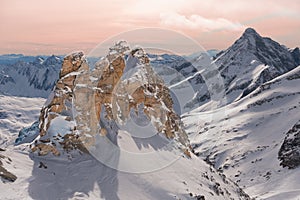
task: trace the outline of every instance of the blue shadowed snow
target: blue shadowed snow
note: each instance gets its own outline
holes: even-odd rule
[[[15,145],[19,145],[25,143],[29,143],[33,141],[39,134],[39,126],[38,128],[39,123],[40,122],[36,121],[29,127],[28,127],[21,129],[17,138],[15,141]]]

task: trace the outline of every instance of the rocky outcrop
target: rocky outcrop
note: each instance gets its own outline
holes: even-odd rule
[[[143,104],[143,110],[148,118],[153,118],[153,124],[159,132],[164,133],[166,137],[171,139],[176,138],[178,139],[179,143],[186,147],[190,145],[186,134],[182,126],[179,116],[173,111],[173,103],[169,89],[165,85],[162,79],[157,75],[155,73],[151,67],[145,52],[141,49],[136,49],[131,52],[131,57],[127,58],[129,63],[131,59],[137,58],[138,62],[134,65],[135,71],[129,78],[122,80],[117,88],[116,96],[112,106],[120,108],[119,110],[115,109],[114,115],[120,117],[122,121],[128,119],[131,109],[133,109],[138,113],[138,106]]]
[[[59,79],[56,84],[52,92],[45,105],[41,110],[39,121],[40,139],[35,141],[35,145],[31,148],[33,152],[38,151],[40,155],[47,155],[50,151],[55,155],[60,155],[60,153],[55,146],[60,145],[65,149],[69,149],[64,145],[65,138],[58,132],[49,134],[48,131],[50,127],[52,121],[59,116],[63,118],[64,120],[69,121],[73,121],[72,104],[73,98],[74,82],[80,70],[90,70],[85,60],[82,52],[75,52],[65,57],[62,66],[59,76]],[[73,130],[69,130],[70,135]],[[72,128],[75,129],[75,126]]]
[[[278,156],[279,160],[281,161],[280,164],[280,165],[284,167],[288,167],[289,169],[293,169],[300,166],[300,121],[297,123],[288,131],[283,143],[279,151]]]
[[[94,139],[98,134],[104,136],[111,131],[109,127],[102,125],[109,121],[125,122],[129,118],[129,114],[133,110],[137,111],[139,106],[143,105],[143,111],[155,127],[158,133],[163,133],[167,138],[176,140],[180,149],[187,155],[190,156],[190,147],[188,138],[183,128],[179,116],[173,111],[173,102],[171,98],[170,92],[158,75],[155,74],[150,65],[149,59],[143,49],[137,48],[130,50],[129,45],[124,41],[120,41],[110,48],[108,55],[97,62],[94,69],[91,72],[82,51],[65,56],[60,73],[60,77],[51,95],[42,109],[39,120],[40,137],[35,142],[32,147],[33,152],[37,151],[41,155],[46,155],[50,152],[56,156],[60,155],[63,150],[68,150],[78,149],[86,153],[86,148],[94,144]],[[124,57],[128,57],[126,61]]]
[[[291,53],[295,61],[296,65],[300,65],[300,51],[298,47],[297,47],[291,51]]]
[[[3,165],[3,161],[9,164],[11,163],[11,159],[8,157],[4,156],[0,154],[0,177],[1,177],[3,181],[7,181],[14,182],[17,178],[17,176],[16,176],[10,172],[6,169],[5,169]],[[0,151],[4,151],[5,150],[0,148]]]

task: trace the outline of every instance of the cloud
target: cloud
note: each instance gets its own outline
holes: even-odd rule
[[[210,19],[203,17],[199,15],[191,15],[187,17],[188,16],[177,14],[179,13],[161,13],[160,16],[160,23],[163,25],[167,26],[184,28],[191,29],[199,29],[203,31],[227,30],[236,31],[240,31],[245,29],[244,25],[238,22],[233,22],[229,20],[222,18]]]

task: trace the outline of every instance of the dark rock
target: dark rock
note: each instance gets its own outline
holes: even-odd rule
[[[199,200],[205,200],[205,196],[201,195],[198,195],[194,197],[196,198],[194,199]]]
[[[39,163],[39,168],[42,168],[47,169],[47,166],[42,162]]]
[[[288,131],[283,143],[280,149],[278,154],[278,158],[281,162],[280,161],[280,165],[284,167],[288,167],[289,169],[293,169],[299,167],[300,165],[300,121],[297,123]]]
[[[17,178],[18,177],[8,171],[2,166],[0,166],[0,177],[4,179],[5,180],[12,182],[14,182]]]

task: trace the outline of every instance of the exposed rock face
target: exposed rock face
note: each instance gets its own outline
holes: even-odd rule
[[[155,74],[150,65],[149,60],[142,48],[138,48],[131,50],[125,41],[120,41],[110,48],[108,55],[97,62],[93,70],[89,72],[89,67],[82,52],[71,54],[65,57],[60,74],[60,78],[46,104],[41,111],[39,122],[40,134],[40,138],[36,140],[32,150],[39,152],[39,155],[46,155],[50,152],[55,155],[59,155],[63,149],[68,151],[74,149],[79,149],[84,152],[87,146],[94,145],[96,135],[100,135],[104,136],[110,131],[108,127],[102,125],[112,121],[125,122],[133,110],[137,111],[139,106],[143,105],[143,111],[151,121],[159,133],[164,133],[167,138],[174,139],[178,142],[179,147],[186,155],[190,155],[190,147],[188,138],[183,128],[179,117],[173,110],[173,103],[168,88],[164,86],[164,82]],[[125,55],[129,54],[126,62]],[[132,69],[134,69],[134,73],[131,75]]]
[[[297,47],[291,51],[291,53],[295,61],[296,65],[300,65],[300,51],[298,47]]]
[[[90,70],[85,60],[82,52],[77,52],[69,55],[65,57],[62,66],[59,77],[60,78],[56,84],[53,91],[47,101],[45,106],[42,108],[39,120],[40,138],[39,143],[37,140],[35,146],[31,149],[34,151],[39,150],[39,155],[46,155],[51,151],[54,155],[58,155],[61,153],[54,147],[57,145],[57,141],[64,140],[63,136],[58,132],[51,135],[46,135],[52,121],[59,116],[63,117],[65,120],[69,121],[73,120],[72,107],[72,103],[74,86],[74,82],[79,70]]]
[[[118,111],[116,108],[114,116],[120,117],[121,121],[128,119],[131,109],[135,110],[137,113],[139,105],[143,105],[143,111],[149,118],[153,118],[153,124],[159,132],[163,132],[167,138],[177,138],[180,143],[186,147],[190,145],[186,134],[182,128],[181,125],[180,119],[173,109],[173,103],[169,89],[165,85],[162,79],[158,76],[155,73],[151,67],[148,59],[143,49],[134,49],[131,53],[127,60],[127,63],[131,63],[136,71],[128,78],[121,81],[118,86],[116,92],[117,95],[113,103],[113,107],[121,108]],[[135,57],[137,61],[135,64],[130,60],[135,60]]]
[[[282,167],[287,167],[291,169],[295,168],[299,166],[300,166],[300,121],[297,123],[288,131],[283,143],[279,151],[278,156],[279,160],[281,161],[280,165],[284,166]]]

